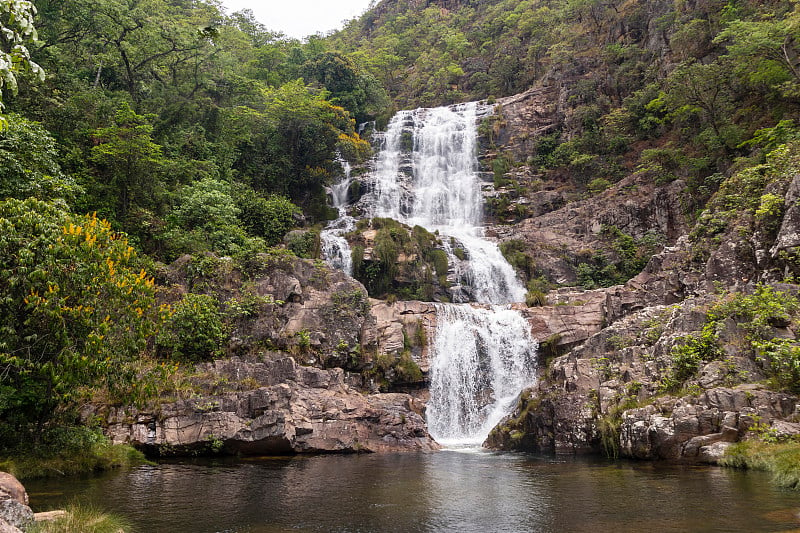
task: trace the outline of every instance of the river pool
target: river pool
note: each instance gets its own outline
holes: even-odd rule
[[[141,532],[276,532],[280,531],[369,532],[533,532],[786,531],[800,528],[800,494],[771,486],[767,474],[712,467],[693,467],[644,462],[613,462],[595,459],[545,457],[471,450],[418,454],[331,456],[171,462],[83,478],[31,481],[27,485],[34,511],[58,508],[75,499],[129,517]]]

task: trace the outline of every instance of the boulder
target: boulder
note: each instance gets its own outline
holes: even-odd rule
[[[552,305],[537,307],[529,307],[519,306],[515,307],[529,320],[533,336],[542,342],[551,338],[552,348],[570,348],[576,346],[601,330],[605,323],[605,305],[607,297],[605,290],[589,291],[571,288],[554,291],[547,296]]]
[[[28,496],[24,487],[14,476],[6,472],[0,472],[0,500],[13,499],[25,505],[28,505]]]
[[[34,517],[32,510],[28,506],[28,495],[23,485],[11,474],[4,472],[0,472],[0,533],[18,533],[23,530],[33,521]]]
[[[22,533],[22,530],[12,525],[2,518],[0,518],[0,533]]]
[[[788,434],[797,434],[797,428],[785,420],[794,414],[797,398],[791,395],[762,389],[752,385],[744,385],[734,388],[716,388],[706,391],[696,398],[657,400],[654,404],[641,408],[625,411],[620,428],[620,454],[624,456],[640,459],[664,459],[709,462],[727,446],[717,443],[733,443],[742,439],[755,419],[767,424],[774,424]]]
[[[0,501],[0,519],[4,521],[11,526],[18,529],[23,530],[34,521],[34,514],[29,506],[21,503],[15,499],[7,499]]]

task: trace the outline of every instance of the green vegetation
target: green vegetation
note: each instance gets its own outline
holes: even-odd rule
[[[729,318],[735,321],[738,327],[744,330],[746,345],[752,355],[762,366],[771,380],[774,387],[796,393],[800,392],[800,347],[794,339],[784,338],[775,334],[775,328],[793,327],[797,320],[800,303],[797,293],[777,289],[767,285],[759,285],[752,294],[734,294],[713,308],[710,317],[719,316],[718,320]]]
[[[0,432],[3,442],[14,442],[20,438],[37,438],[48,424],[69,419],[85,388],[105,388],[113,399],[132,399],[136,382],[133,363],[157,327],[164,310],[155,305],[154,281],[143,268],[146,264],[124,238],[113,231],[108,223],[93,215],[81,216],[70,214],[61,202],[44,202],[32,198],[24,201],[12,199],[0,202],[0,369],[4,377],[0,387]]]
[[[406,300],[430,301],[443,296],[443,290],[447,285],[447,274],[449,267],[447,255],[440,247],[441,243],[438,237],[419,226],[410,228],[392,219],[382,218],[360,221],[356,231],[351,234],[354,277],[363,283],[369,292],[370,296],[383,298],[396,297]],[[364,254],[367,244],[362,233],[369,228],[376,230],[371,259],[365,259]]]
[[[773,388],[796,393],[800,391],[800,347],[795,339],[782,337],[776,334],[776,328],[791,327],[797,321],[800,302],[796,293],[761,284],[751,293],[741,293],[725,294],[708,310],[705,324],[698,333],[683,336],[671,350],[669,371],[661,380],[661,389],[670,392],[677,392],[686,381],[695,376],[701,364],[722,358],[724,354],[720,332],[724,323],[732,324],[743,333],[743,343],[736,341],[738,350],[758,362],[769,379]]]
[[[225,328],[223,324],[218,302],[214,297],[203,294],[187,294],[185,298],[175,305],[173,312],[164,325],[156,340],[159,350],[163,350],[165,356],[182,361],[199,361],[210,360],[220,355],[222,343],[226,336]]]
[[[0,131],[5,125],[5,119],[1,116],[4,109],[3,96],[3,90],[16,94],[18,85],[17,77],[27,71],[32,72],[40,78],[44,78],[44,71],[31,59],[27,44],[36,41],[37,35],[34,25],[34,17],[36,13],[36,9],[32,2],[4,2],[0,7],[0,31],[3,35],[2,47],[0,47]]]
[[[709,320],[698,335],[688,335],[680,339],[681,343],[673,347],[670,353],[671,360],[670,373],[662,378],[660,386],[662,390],[669,392],[677,392],[684,382],[696,375],[701,363],[707,363],[722,356],[722,351],[718,345],[718,321],[709,316]]]
[[[365,374],[367,376],[376,380],[381,390],[385,392],[393,390],[398,386],[419,385],[424,379],[421,369],[414,360],[409,350],[404,350],[401,354],[396,357],[388,354],[377,354],[374,359],[372,366]]]
[[[596,251],[578,263],[576,271],[579,284],[587,289],[592,289],[624,283],[639,273],[646,266],[647,262],[660,247],[661,241],[658,235],[650,233],[637,240],[625,233],[615,226],[608,226],[604,225],[601,230],[601,237],[607,244],[610,253]]]
[[[38,522],[27,528],[26,533],[72,533],[78,531],[85,533],[124,533],[134,531],[132,524],[122,517],[106,513],[98,509],[76,505],[71,505],[66,508],[66,516],[50,522]]]
[[[780,486],[797,490],[800,489],[800,445],[797,441],[769,442],[757,439],[739,442],[732,445],[727,449],[720,463],[725,466],[763,470],[772,474],[774,482]]]
[[[42,434],[37,442],[25,442],[11,448],[0,448],[0,470],[8,472],[20,479],[73,475],[145,463],[145,458],[141,453],[126,445],[113,445],[99,430],[86,427],[52,427]]]

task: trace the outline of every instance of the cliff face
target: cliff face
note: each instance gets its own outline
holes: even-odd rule
[[[796,390],[796,381],[784,372],[781,350],[797,350],[797,285],[781,281],[796,279],[798,160],[799,146],[790,144],[771,154],[758,170],[743,169],[726,178],[694,221],[687,211],[686,184],[678,180],[658,186],[635,172],[601,193],[575,201],[551,199],[560,192],[544,190],[516,201],[534,202],[536,215],[513,225],[493,228],[501,240],[521,240],[537,274],[561,283],[576,281],[576,265],[588,250],[608,249],[601,229],[612,225],[636,239],[655,231],[661,236],[660,251],[651,257],[642,271],[623,285],[595,291],[603,304],[597,309],[598,328],[587,328],[578,346],[562,343],[563,349],[543,367],[539,384],[524,393],[515,412],[494,430],[486,443],[491,448],[563,453],[607,453],[636,458],[716,462],[730,444],[767,430],[777,438],[800,433],[798,397],[786,391]],[[546,109],[544,93],[535,91],[507,101],[503,108],[504,124],[499,136],[515,148],[528,132],[543,131],[543,122],[537,110]],[[541,315],[553,319],[552,308],[536,308]],[[552,304],[558,293],[547,295]]]

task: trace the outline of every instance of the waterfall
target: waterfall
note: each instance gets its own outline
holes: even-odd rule
[[[445,445],[480,445],[494,425],[511,410],[520,391],[534,382],[536,369],[536,350],[538,343],[532,338],[527,321],[515,311],[497,306],[479,308],[466,305],[437,304],[438,326],[431,347],[434,355],[431,370],[430,401],[427,408],[429,431],[436,440]]]
[[[352,260],[350,246],[344,236],[355,228],[355,219],[347,214],[348,198],[349,189],[352,182],[351,173],[351,166],[347,161],[339,160],[345,173],[342,180],[330,188],[330,194],[332,206],[337,209],[339,214],[338,218],[330,222],[320,234],[323,256],[328,264],[332,267],[342,270],[349,275],[352,275]]]
[[[477,156],[477,125],[479,116],[491,110],[475,102],[455,106],[401,111],[392,118],[385,133],[373,133],[373,139],[380,140],[380,148],[371,173],[372,191],[361,199],[361,207],[369,216],[391,218],[412,226],[419,225],[440,236],[443,249],[448,255],[451,304],[437,304],[437,328],[429,344],[431,363],[430,378],[431,382],[427,416],[430,433],[438,442],[454,446],[473,446],[481,444],[493,426],[508,413],[520,392],[535,382],[537,341],[532,337],[528,322],[507,304],[524,301],[526,291],[494,242],[486,239],[483,230],[483,196]],[[343,235],[355,228],[355,220],[347,215],[350,167],[342,161],[346,177],[330,189],[332,205],[339,210],[339,217],[322,232],[324,255],[330,264],[352,274],[350,249]]]
[[[526,292],[512,268],[503,258],[496,243],[486,240],[483,234],[483,199],[476,155],[478,103],[469,103],[456,106],[399,112],[389,123],[375,169],[374,216],[393,218],[411,226],[418,225],[453,239],[470,260],[462,261],[456,257],[449,242],[445,246],[451,264],[456,266],[452,280],[458,289],[453,294],[453,301],[495,304],[523,301]]]
[[[483,198],[476,154],[478,114],[482,111],[475,102],[456,106],[399,112],[389,123],[374,171],[373,216],[393,218],[412,226],[419,225],[440,235],[451,264],[451,299],[462,304],[437,304],[437,329],[431,341],[430,399],[427,409],[429,431],[436,440],[447,445],[462,446],[480,445],[494,425],[508,413],[522,389],[535,382],[537,341],[531,336],[529,323],[517,312],[501,305],[524,300],[526,291],[494,242],[485,239],[483,229]],[[486,307],[472,306],[464,302],[491,304]]]

